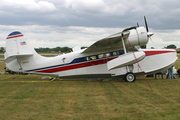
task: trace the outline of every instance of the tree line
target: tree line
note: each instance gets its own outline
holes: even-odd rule
[[[71,52],[72,50],[72,48],[68,47],[59,47],[59,46],[55,48],[47,48],[49,47],[44,48],[40,47],[41,48],[35,48],[35,51],[38,52],[45,52],[43,53],[48,52]],[[163,48],[168,49],[176,49],[177,48],[176,45],[173,44],[169,44],[171,45],[167,45],[167,46]],[[1,54],[3,52],[5,52],[4,48],[2,46],[0,49]],[[146,45],[143,45],[140,47],[146,49]],[[82,47],[80,48],[82,49],[86,48],[88,47],[84,46]],[[178,51],[176,52],[180,52],[180,51]]]
[[[35,48],[36,52],[71,52],[72,50],[72,48],[68,47],[59,47],[59,46],[55,48],[47,48],[49,47],[45,48]],[[176,49],[177,48],[176,45],[172,44],[169,44],[171,45],[167,45],[167,46],[163,48],[168,49]],[[141,45],[140,47],[144,49],[146,49],[146,45]],[[81,48],[81,49],[88,48],[84,46],[82,47]]]
[[[50,48],[46,47],[46,48],[39,47],[41,48],[35,48],[35,51],[38,52],[70,52],[73,50],[71,48],[67,47],[62,47]]]
[[[59,47],[59,46],[55,48],[47,48],[49,47],[44,48],[40,47],[41,48],[35,48],[35,51],[38,52],[72,52],[72,48],[68,47]],[[86,48],[88,47],[81,47],[81,49]]]

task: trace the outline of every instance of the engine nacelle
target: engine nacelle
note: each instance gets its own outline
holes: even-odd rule
[[[148,43],[148,37],[146,29],[143,27],[137,27],[139,28],[129,30],[130,32],[128,39],[128,40],[126,38],[125,43],[126,47],[130,46],[129,44],[130,41],[131,46],[136,46],[145,45]],[[129,40],[129,42],[127,41]]]

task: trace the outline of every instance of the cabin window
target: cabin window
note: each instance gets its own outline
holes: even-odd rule
[[[97,56],[88,56],[90,57],[86,57],[87,61],[93,60],[97,59]]]
[[[79,58],[75,61],[78,62],[83,62],[87,60],[86,57],[81,57],[83,58]]]
[[[99,59],[106,58],[113,56],[116,56],[124,54],[124,50],[119,50],[121,51],[116,51],[108,53],[104,53],[102,54],[96,55],[85,57],[83,61],[86,61],[87,59],[87,61]]]
[[[117,55],[120,55],[120,52],[118,51],[116,51]]]
[[[120,50],[120,55],[124,54],[124,50]]]
[[[90,57],[86,57],[87,61],[91,60],[90,59]]]
[[[110,52],[110,56],[113,56],[113,54],[114,53]]]
[[[90,56],[90,60],[94,60],[97,59],[96,56]]]
[[[98,57],[100,59],[104,57],[104,54],[99,54]]]
[[[113,56],[117,56],[118,55],[117,52],[113,52],[113,54],[112,52]]]
[[[111,56],[110,53],[106,53],[106,57],[110,57]]]

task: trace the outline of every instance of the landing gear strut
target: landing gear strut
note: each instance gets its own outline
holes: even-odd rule
[[[126,72],[125,79],[127,82],[134,82],[136,80],[136,76],[131,72],[128,72],[127,74]]]
[[[132,73],[134,72],[132,72],[134,67],[132,66],[134,65],[129,65],[131,66],[126,66],[127,72],[125,76],[125,81],[130,82],[134,82],[136,80],[136,76]],[[123,34],[122,32],[122,42],[125,55],[127,53],[124,41]]]

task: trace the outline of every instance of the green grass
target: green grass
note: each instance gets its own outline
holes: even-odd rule
[[[48,57],[54,57],[54,55],[43,55],[41,56]]]
[[[180,60],[180,55],[179,54],[177,55]]]
[[[4,71],[5,65],[5,63],[0,61],[0,72],[3,71]],[[4,61],[4,60],[3,59],[3,61]]]
[[[174,80],[162,79],[147,78],[149,83],[153,90],[152,93],[147,83],[143,77],[138,77],[136,81],[137,82],[129,83],[123,81],[125,80],[103,81],[90,82],[85,80],[66,80],[50,82],[49,80],[41,80],[42,76],[36,75],[30,75],[22,76],[5,74],[7,75],[0,75],[0,120],[11,119],[35,119],[39,120],[66,119],[73,119],[77,120],[82,119],[88,119],[92,120],[96,119],[101,120],[108,119],[123,119],[132,119],[136,120],[143,119],[157,119],[159,120],[180,119],[180,86],[180,78]],[[5,65],[4,62],[0,62],[0,70],[4,70]],[[180,66],[180,62],[176,62],[174,66]]]
[[[172,80],[156,80],[149,78],[148,80],[154,92],[151,92],[146,82],[143,77],[139,77],[136,82],[132,83],[128,83],[121,80],[112,81],[106,82],[99,81],[93,82],[89,82],[85,80],[72,80],[48,82],[41,80],[41,76],[29,75],[31,76],[16,76],[2,75],[0,82],[0,112],[1,114],[0,119],[41,119],[45,120],[58,119],[98,119],[102,120],[107,119],[180,119],[180,95],[179,93],[180,89],[179,85],[180,83],[180,79]],[[14,80],[13,77],[18,77]],[[5,78],[9,79],[3,80]]]
[[[4,58],[4,55],[0,55],[0,58]]]
[[[175,67],[176,69],[180,68],[180,61],[178,59],[175,63]]]

